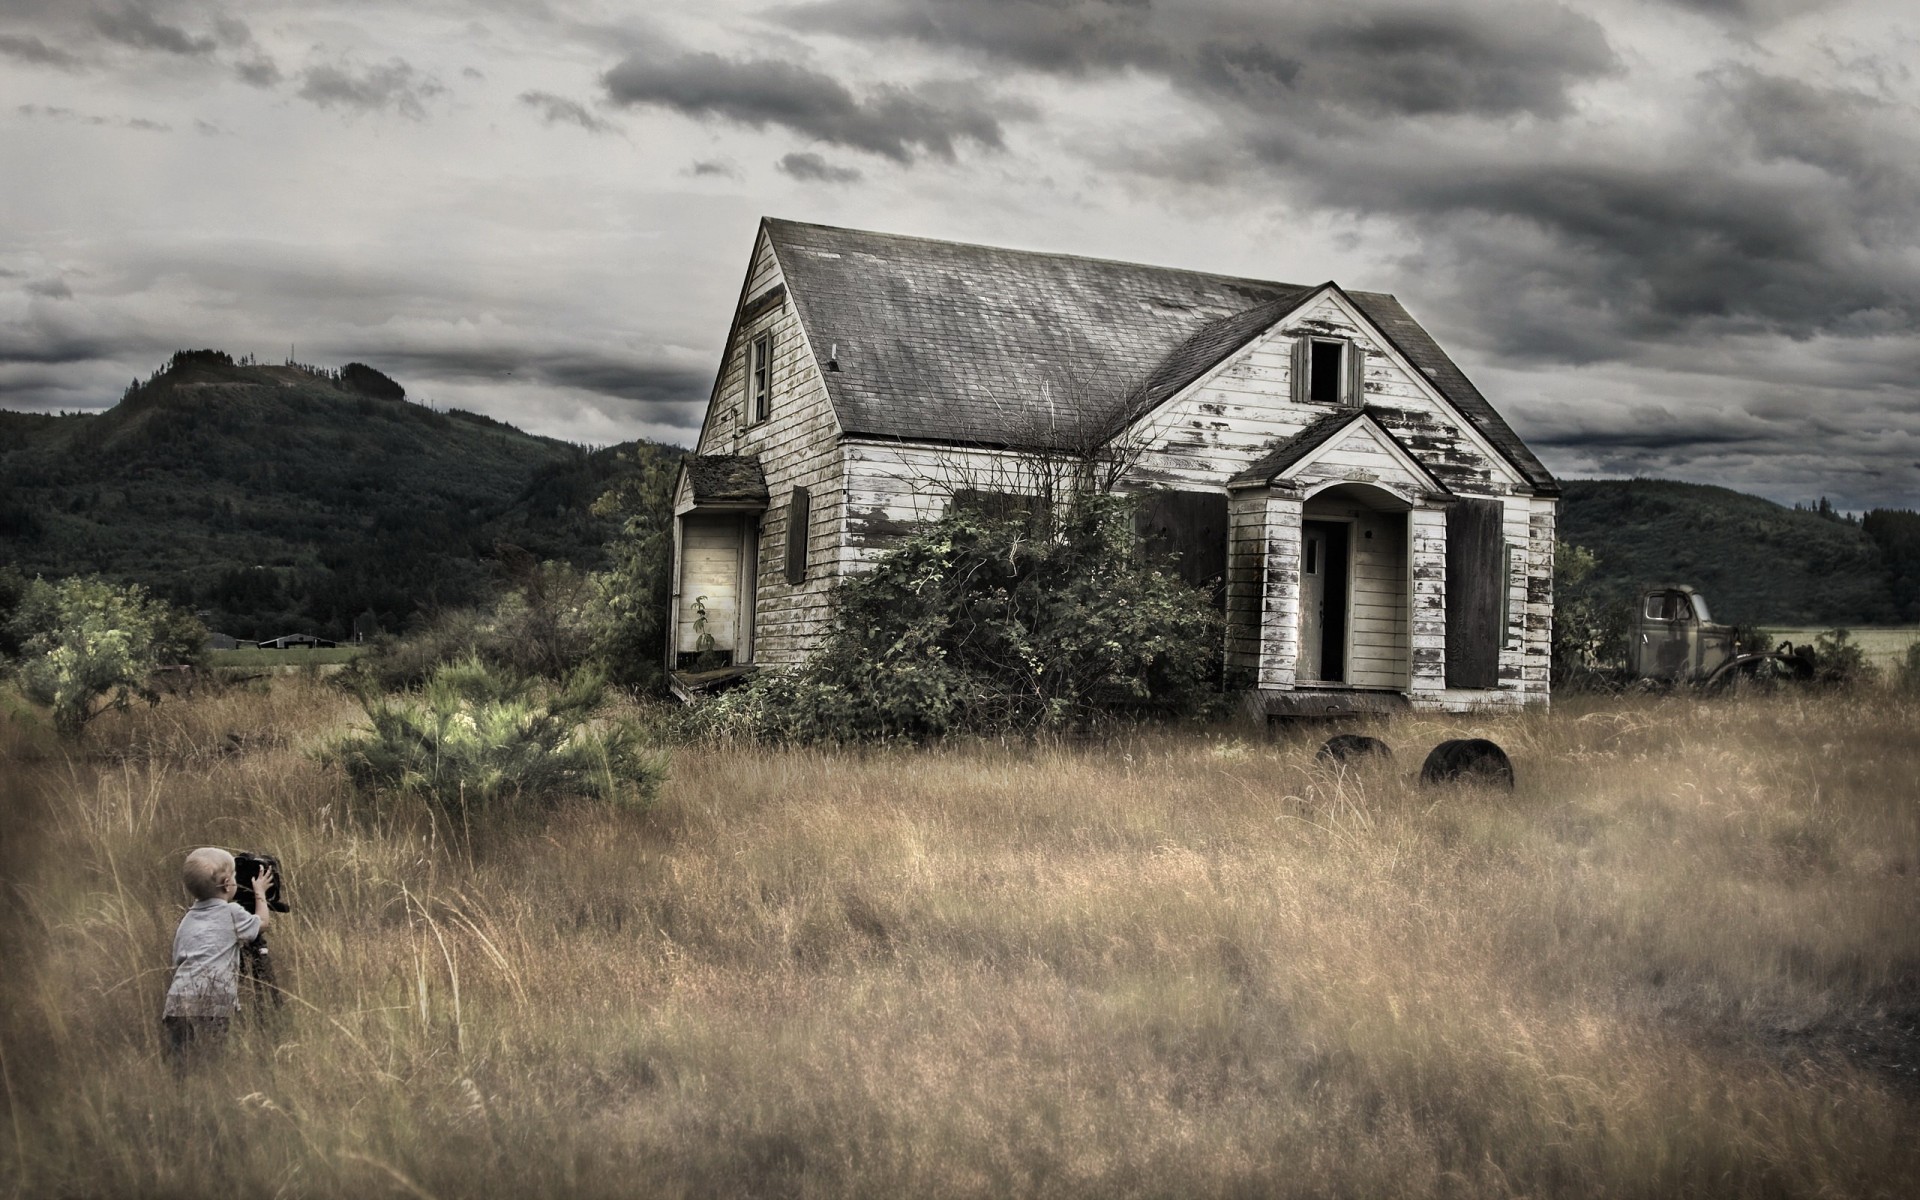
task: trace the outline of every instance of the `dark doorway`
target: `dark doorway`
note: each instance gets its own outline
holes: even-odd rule
[[[1302,682],[1344,682],[1346,674],[1345,650],[1347,615],[1349,527],[1345,522],[1304,521],[1302,526],[1300,647],[1296,675]]]

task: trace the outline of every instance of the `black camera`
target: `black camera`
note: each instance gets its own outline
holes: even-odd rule
[[[272,869],[274,878],[267,891],[268,906],[272,911],[282,913],[290,911],[290,906],[283,898],[286,881],[283,870],[277,858],[270,854],[242,851],[233,853],[235,864],[234,877],[238,886],[233,902],[250,912],[255,911],[256,899],[253,884],[262,869]]]

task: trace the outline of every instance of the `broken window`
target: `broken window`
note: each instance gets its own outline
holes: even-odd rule
[[[1333,406],[1360,407],[1364,402],[1364,373],[1365,351],[1355,343],[1344,339],[1304,336],[1296,339],[1293,357],[1293,397],[1296,402]]]

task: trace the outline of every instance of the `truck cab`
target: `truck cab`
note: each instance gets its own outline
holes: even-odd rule
[[[1629,638],[1628,660],[1635,677],[1686,682],[1704,680],[1736,654],[1732,627],[1712,623],[1704,599],[1690,586],[1678,584],[1655,584],[1642,590]]]

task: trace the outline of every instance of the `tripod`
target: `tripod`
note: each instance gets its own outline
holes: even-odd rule
[[[246,1010],[249,1015],[265,1014],[269,1006],[276,1011],[284,1005],[285,995],[277,986],[274,960],[263,934],[250,942],[241,945],[240,969],[246,980],[245,986],[249,999]]]

